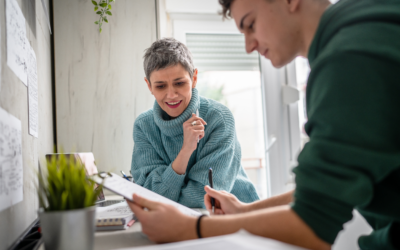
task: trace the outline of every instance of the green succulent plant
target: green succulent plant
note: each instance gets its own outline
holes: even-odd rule
[[[99,26],[99,31],[101,34],[103,21],[107,23],[108,23],[107,15],[108,16],[112,16],[111,8],[112,10],[111,2],[115,2],[115,0],[100,0],[98,1],[92,0],[92,2],[94,6],[94,10],[99,16],[99,20],[94,22],[95,24]]]
[[[67,158],[63,153],[58,155],[53,155],[51,159],[47,161],[46,169],[48,174],[44,178],[40,172],[38,176],[39,184],[38,191],[40,206],[46,211],[58,211],[80,209],[94,205],[101,190],[102,184],[99,188],[95,188],[97,184],[86,176],[86,171],[84,165],[78,161],[75,160],[73,156]]]

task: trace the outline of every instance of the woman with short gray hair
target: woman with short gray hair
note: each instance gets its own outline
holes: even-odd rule
[[[141,114],[135,121],[133,134],[134,146],[131,169],[132,174],[136,183],[163,196],[189,207],[196,208],[204,207],[204,186],[209,184],[208,175],[209,168],[213,169],[214,187],[219,190],[224,190],[235,195],[242,202],[248,203],[259,199],[255,189],[245,173],[241,164],[241,148],[236,136],[234,120],[233,116],[229,109],[216,101],[199,96],[196,86],[197,82],[197,70],[194,66],[190,52],[184,44],[172,38],[165,38],[155,42],[145,51],[144,60],[145,80],[150,91],[156,100],[152,109]]]

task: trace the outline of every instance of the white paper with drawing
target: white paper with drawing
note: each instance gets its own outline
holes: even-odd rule
[[[96,207],[96,219],[109,218],[119,218],[126,217],[132,215],[133,218],[133,213],[126,202],[122,202],[110,206],[102,207]]]
[[[20,120],[9,114],[4,110],[0,108],[0,211],[1,211],[23,200],[23,172],[22,157],[21,124]]]
[[[132,195],[135,193],[147,199],[173,205],[179,209],[183,213],[189,215],[195,216],[199,216],[200,213],[160,195],[145,188],[141,186],[126,180],[118,175],[111,172],[112,177],[105,177],[104,187],[108,189],[113,192],[123,196],[127,199],[132,200]],[[96,175],[91,176],[96,183],[101,184],[103,179]]]
[[[26,32],[25,19],[21,10],[18,4],[15,0],[6,0],[6,21],[7,55],[7,64],[9,67],[18,77],[26,86],[27,84],[27,70],[26,63],[28,52],[28,46],[26,36]]]
[[[27,63],[28,77],[28,101],[29,107],[28,105],[29,113],[29,133],[37,138],[38,138],[38,95],[37,72],[37,65],[36,56],[34,51],[32,47],[30,47],[28,57]]]

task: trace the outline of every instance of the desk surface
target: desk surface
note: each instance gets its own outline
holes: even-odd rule
[[[141,226],[139,222],[135,222],[130,228],[126,230],[110,231],[96,232],[95,235],[94,246],[94,250],[107,250],[111,249],[131,247],[140,246],[151,245],[156,244],[149,240],[141,231]]]
[[[131,227],[126,230],[108,231],[100,231],[95,233],[94,242],[94,250],[105,250],[122,248],[143,246],[150,245],[154,245],[155,243],[149,240],[146,235],[143,235],[140,222],[135,222]],[[112,196],[106,196],[106,200],[118,200],[124,198],[121,196],[114,195]],[[207,210],[203,209],[197,210],[202,213],[208,214]],[[39,250],[45,250],[43,243]]]
[[[156,244],[149,240],[146,235],[143,235],[140,222],[135,222],[131,227],[126,230],[108,231],[101,231],[95,233],[94,246],[94,250],[106,250],[119,248],[150,245]],[[121,196],[114,195],[110,196],[106,196],[106,200],[118,200],[124,198]]]

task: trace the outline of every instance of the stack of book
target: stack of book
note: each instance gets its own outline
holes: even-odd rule
[[[110,206],[104,207],[96,207],[96,231],[123,230],[129,228],[135,222],[135,218],[133,213],[126,202],[121,202],[123,203],[118,203]]]

